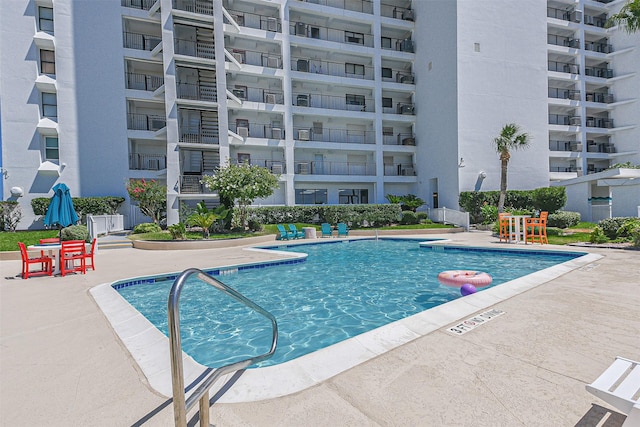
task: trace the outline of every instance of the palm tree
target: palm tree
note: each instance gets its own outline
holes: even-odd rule
[[[640,30],[640,0],[629,0],[620,10],[617,14],[610,16],[606,23],[606,27],[609,28],[617,25],[626,30],[627,33],[631,34]]]
[[[528,133],[520,132],[520,128],[516,123],[511,123],[505,125],[502,129],[499,136],[493,140],[496,150],[500,156],[501,166],[501,176],[500,193],[498,205],[498,212],[503,212],[507,188],[507,169],[511,154],[510,153],[511,150],[524,149],[528,148],[531,138]]]

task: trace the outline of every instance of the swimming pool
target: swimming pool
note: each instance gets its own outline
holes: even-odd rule
[[[461,298],[459,290],[437,284],[437,274],[443,270],[481,270],[492,274],[494,286],[575,258],[584,254],[573,252],[513,251],[466,248],[449,248],[434,250],[430,247],[420,247],[417,240],[379,240],[335,241],[316,244],[270,247],[309,255],[305,262],[292,261],[260,268],[217,269],[210,272],[275,315],[280,329],[278,349],[274,357],[257,366],[266,366],[282,363],[455,299]],[[195,281],[184,288],[181,300],[182,342],[184,351],[204,365],[214,367],[266,351],[269,345],[269,325],[260,317],[202,283]],[[166,300],[173,278],[157,278],[128,286],[131,282],[114,284],[122,296],[164,333],[167,334]]]

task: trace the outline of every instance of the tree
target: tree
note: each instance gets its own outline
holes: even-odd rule
[[[143,214],[150,217],[155,224],[158,224],[163,215],[166,210],[166,186],[160,184],[153,180],[147,181],[143,179],[141,180],[130,180],[126,188],[131,199],[137,202],[140,210]]]
[[[247,222],[247,207],[256,199],[270,196],[278,186],[278,176],[271,173],[269,169],[256,165],[251,165],[247,163],[241,164],[229,164],[218,167],[213,175],[204,175],[201,182],[209,189],[218,193],[221,201],[228,208],[232,208],[237,202],[238,208],[238,225],[245,229]]]
[[[186,220],[189,225],[201,227],[204,239],[208,238],[210,229],[215,222],[227,216],[227,211],[223,205],[214,210],[209,210],[203,201],[197,204],[196,209]]]
[[[640,30],[640,0],[629,0],[620,10],[619,12],[610,16],[606,23],[606,27],[609,28],[617,25],[624,29],[629,34],[636,32]]]
[[[502,128],[499,136],[492,141],[500,157],[501,165],[501,175],[500,194],[498,204],[498,212],[503,212],[505,199],[507,190],[507,174],[508,164],[511,155],[509,151],[528,148],[531,138],[526,132],[520,132],[520,128],[516,123],[511,123],[506,125]]]

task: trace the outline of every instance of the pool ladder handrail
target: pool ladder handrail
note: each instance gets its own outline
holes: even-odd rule
[[[174,417],[175,426],[187,427],[187,413],[198,400],[199,402],[200,426],[209,427],[209,390],[222,375],[242,369],[271,357],[275,352],[277,344],[278,331],[276,318],[270,313],[244,296],[240,293],[199,269],[191,268],[182,272],[176,279],[170,291],[168,301],[168,320],[170,348]],[[180,330],[179,300],[182,289],[188,278],[195,274],[201,280],[237,300],[270,320],[272,325],[272,341],[270,349],[267,353],[225,365],[210,372],[200,383],[199,387],[187,398],[185,393]]]

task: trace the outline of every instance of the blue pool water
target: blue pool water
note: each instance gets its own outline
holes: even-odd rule
[[[583,255],[579,253],[519,252],[454,248],[435,250],[429,247],[421,247],[416,240],[380,240],[349,241],[282,247],[288,251],[308,254],[306,261],[258,268],[233,270],[231,274],[220,274],[217,278],[240,292],[275,315],[280,330],[276,355],[256,366],[275,365],[301,356],[384,325],[461,297],[458,289],[440,285],[437,280],[438,273],[444,270],[478,270],[488,272],[493,278],[494,286]],[[266,352],[270,343],[270,323],[231,298],[192,277],[183,289],[181,299],[182,342],[184,351],[201,364],[214,367]],[[174,280],[158,278],[154,281],[118,288],[118,292],[167,336],[167,297]]]

